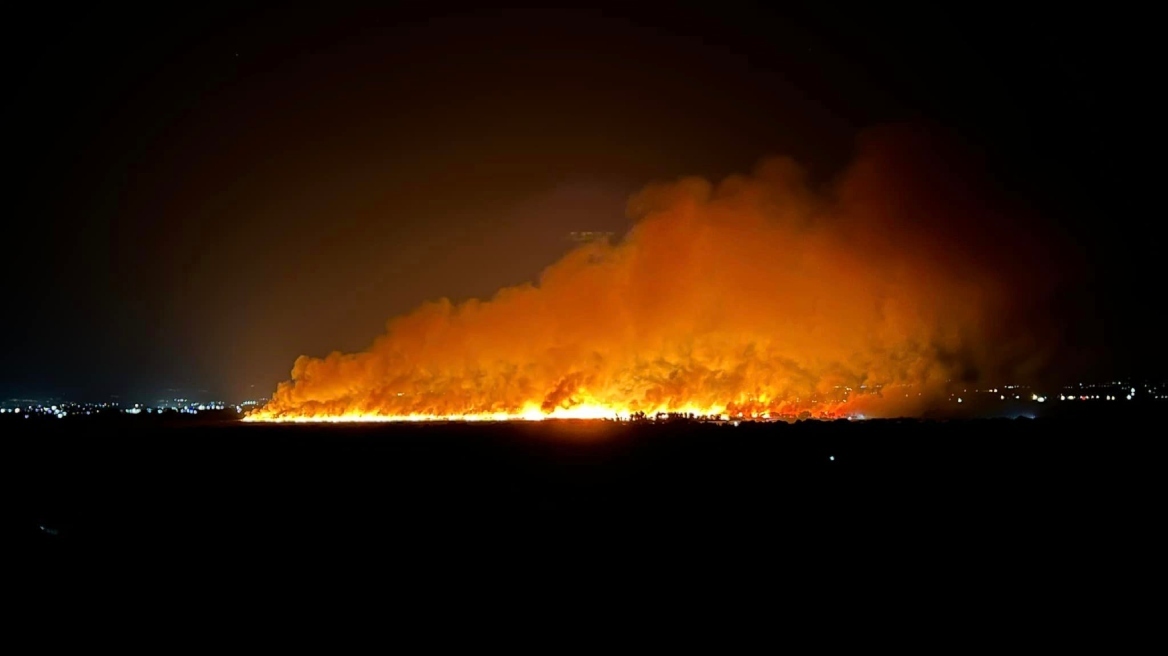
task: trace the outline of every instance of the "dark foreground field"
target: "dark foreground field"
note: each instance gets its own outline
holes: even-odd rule
[[[982,575],[1045,576],[1075,588],[1095,579],[1138,581],[1151,574],[1144,566],[1159,561],[1163,519],[1158,442],[1163,439],[1150,417],[1092,417],[1027,420],[810,422],[732,426],[687,423],[637,424],[588,423],[300,426],[125,418],[6,422],[3,457],[18,509],[13,522],[25,573],[64,567],[133,573],[274,570],[288,575],[379,566],[411,579],[489,572],[504,578],[528,577],[554,579],[595,566],[605,571],[691,576],[698,572],[808,579],[842,570],[976,579]]]

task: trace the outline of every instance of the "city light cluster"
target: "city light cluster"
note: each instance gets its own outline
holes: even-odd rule
[[[232,404],[221,401],[199,402],[184,398],[160,400],[152,404],[137,403],[124,406],[118,402],[87,403],[52,401],[41,401],[29,399],[10,399],[0,403],[0,415],[10,415],[28,418],[51,418],[64,419],[68,417],[89,416],[134,415],[197,415],[204,412],[218,412],[229,411],[241,416],[247,409],[263,404],[264,399],[246,401]]]

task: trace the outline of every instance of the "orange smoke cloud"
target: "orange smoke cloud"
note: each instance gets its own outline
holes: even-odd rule
[[[972,192],[964,173],[940,170],[936,162],[878,140],[863,147],[858,161],[827,191],[814,190],[801,167],[786,157],[763,161],[751,175],[733,176],[716,183],[694,177],[648,187],[628,203],[633,228],[619,242],[585,243],[542,272],[537,283],[501,289],[493,298],[454,304],[443,298],[395,319],[365,352],[297,358],[290,378],[251,419],[394,419],[607,416],[630,413],[683,412],[753,416],[795,414],[912,414],[947,382],[1018,366],[1036,347],[1033,334],[1003,328],[1019,316],[1011,265],[1018,253],[987,244],[1012,232]]]

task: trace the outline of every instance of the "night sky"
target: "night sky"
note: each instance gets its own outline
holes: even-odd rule
[[[892,125],[937,135],[965,160],[979,162],[998,195],[1062,249],[1059,300],[1041,311],[1056,315],[1067,376],[1163,375],[1165,363],[1157,305],[1165,295],[1159,226],[1158,161],[1143,99],[1151,93],[1132,25],[1147,21],[1135,15],[1024,15],[979,4],[965,10],[816,7],[779,11],[724,2],[664,9],[465,10],[422,3],[370,11],[332,2],[313,7],[94,8],[62,14],[56,7],[25,8],[8,15],[5,64],[9,203],[4,234],[1,395],[146,395],[168,388],[202,389],[229,399],[268,394],[300,355],[363,349],[391,318],[428,299],[488,296],[498,288],[532,279],[570,247],[569,231],[625,231],[625,201],[647,183],[692,174],[716,178],[750,169],[762,156],[790,155],[826,181],[851,159],[859,136]]]

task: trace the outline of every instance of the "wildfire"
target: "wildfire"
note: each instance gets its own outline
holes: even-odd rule
[[[670,408],[662,407],[649,411],[585,403],[568,407],[558,407],[549,412],[532,404],[519,412],[474,413],[441,415],[437,414],[387,414],[356,412],[331,415],[292,414],[282,415],[261,409],[246,416],[243,421],[299,423],[371,423],[460,421],[465,422],[493,422],[561,420],[609,420],[628,421],[643,417],[689,417],[709,420],[724,421],[740,420],[761,421],[796,418],[797,414],[778,412],[736,412],[728,413],[724,407],[698,408],[694,407]],[[818,411],[817,418],[831,418],[848,417],[851,413],[844,412],[842,404],[826,405]]]
[[[973,368],[985,372],[990,355],[982,346],[994,338],[1005,352],[1000,332],[1012,309],[1001,301],[1010,273],[1001,263],[988,264],[969,248],[965,233],[923,230],[922,214],[959,214],[958,206],[938,197],[933,184],[927,198],[877,158],[862,158],[830,193],[816,193],[805,182],[802,170],[787,158],[765,162],[750,176],[733,176],[717,184],[695,178],[650,187],[630,201],[633,228],[622,240],[585,242],[542,273],[537,283],[502,289],[491,300],[434,301],[394,320],[366,351],[297,358],[289,381],[280,384],[268,404],[246,417],[250,421],[501,421],[557,419],[618,419],[663,413],[735,418],[908,414],[940,384]],[[881,395],[876,389],[911,384],[918,393]]]

